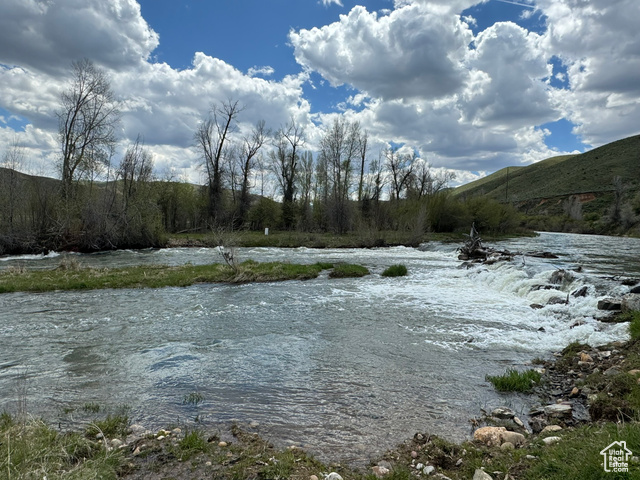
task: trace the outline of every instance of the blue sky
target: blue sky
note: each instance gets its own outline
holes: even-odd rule
[[[481,0],[235,0],[223,3],[206,0],[4,0],[0,5],[0,156],[13,142],[22,145],[33,160],[30,169],[53,176],[58,146],[55,115],[61,93],[69,84],[70,63],[86,56],[106,71],[122,106],[121,151],[140,134],[154,155],[157,168],[198,182],[199,158],[192,145],[193,132],[213,104],[232,98],[245,105],[238,130],[241,134],[262,118],[274,130],[293,118],[307,129],[308,149],[315,150],[324,130],[338,114],[358,122],[369,132],[373,152],[392,144],[416,150],[435,167],[455,172],[460,184],[509,165],[524,165],[555,155],[579,152],[640,132],[640,32],[634,19],[640,18],[640,3],[635,0]]]

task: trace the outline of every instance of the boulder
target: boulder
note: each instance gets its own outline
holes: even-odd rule
[[[556,296],[551,298],[547,301],[546,305],[558,305],[567,304],[568,302],[566,298]]]
[[[571,295],[572,296],[577,298],[578,297],[586,297],[588,293],[588,286],[584,286],[572,292]]]
[[[563,269],[560,269],[553,272],[550,278],[550,282],[553,284],[560,284],[566,281],[570,283],[573,279],[573,275],[569,272]]]
[[[500,446],[502,442],[502,433],[507,432],[506,428],[502,427],[482,427],[474,432],[474,439],[490,447],[495,446]]]
[[[631,293],[622,297],[621,309],[623,312],[632,311],[640,311],[640,294]]]
[[[515,449],[515,445],[513,443],[509,442],[505,442],[500,446],[501,450],[513,450]]]
[[[614,311],[621,310],[622,306],[622,302],[621,299],[606,298],[598,301],[597,308],[600,310],[610,311]]]
[[[630,289],[630,293],[633,294],[640,294],[640,285],[636,285]]]

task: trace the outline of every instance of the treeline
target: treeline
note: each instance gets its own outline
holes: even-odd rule
[[[450,173],[438,173],[414,151],[391,147],[370,158],[368,135],[357,123],[338,116],[323,134],[317,152],[309,152],[305,130],[293,119],[273,133],[259,121],[250,132],[240,133],[237,120],[243,106],[233,100],[214,105],[194,133],[194,144],[200,154],[207,184],[198,186],[168,178],[154,178],[153,157],[140,138],[128,148],[118,163],[113,162],[117,140],[115,133],[120,114],[106,75],[86,59],[73,65],[73,82],[62,96],[58,113],[61,156],[59,164],[60,180],[18,174],[25,159],[24,151],[16,144],[3,155],[0,176],[0,253],[10,253],[73,249],[82,251],[163,246],[167,233],[198,232],[225,229],[275,229],[343,233],[355,231],[396,230],[408,232],[418,241],[427,232],[466,231],[473,222],[482,232],[503,233],[516,229],[521,221],[513,208],[488,199],[461,200],[453,196],[447,184],[454,178]],[[273,199],[264,196],[263,189],[270,184],[277,186]]]

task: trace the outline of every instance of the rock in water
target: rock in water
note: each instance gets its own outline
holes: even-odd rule
[[[623,312],[632,311],[636,311],[640,310],[640,295],[634,293],[626,295],[622,298],[621,309]]]
[[[559,417],[570,416],[572,413],[572,406],[569,404],[551,404],[553,405],[548,405],[544,407],[545,414],[550,417]]]
[[[610,311],[621,310],[622,306],[621,300],[609,298],[606,298],[598,301],[597,308],[600,310]]]
[[[498,407],[491,412],[491,416],[501,419],[511,419],[515,416],[515,412],[512,410],[506,407]]]

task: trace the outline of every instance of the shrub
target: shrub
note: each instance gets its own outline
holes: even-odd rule
[[[541,379],[541,374],[534,370],[529,370],[522,372],[520,372],[514,369],[509,369],[505,374],[497,376],[486,376],[486,380],[493,384],[496,390],[503,392],[522,392],[524,393],[532,391],[534,385],[539,383]]]
[[[397,265],[393,265],[384,270],[384,271],[381,276],[387,277],[391,277],[406,276],[407,274],[407,270],[406,266],[399,264]]]
[[[630,335],[632,340],[636,340],[640,339],[640,311],[633,311],[631,312],[627,312],[621,315],[626,315],[630,317],[629,330]]]
[[[365,267],[359,265],[351,264],[342,264],[334,267],[333,271],[329,275],[330,278],[345,278],[362,277],[369,274],[369,270]]]

